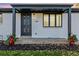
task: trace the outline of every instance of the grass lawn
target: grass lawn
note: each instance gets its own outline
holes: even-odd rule
[[[63,55],[68,56],[79,56],[79,51],[73,51],[61,50],[35,50],[37,51],[31,50],[12,50],[14,51],[10,50],[0,50],[0,56],[65,56]]]

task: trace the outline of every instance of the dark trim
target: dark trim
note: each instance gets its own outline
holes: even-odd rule
[[[31,12],[29,12],[30,14],[30,23],[31,21],[30,26],[31,30],[30,28],[31,32],[30,36],[32,36],[32,17]]]
[[[12,10],[13,14],[12,13],[13,18],[12,16],[13,23],[12,21],[13,25],[12,23],[13,27],[12,25],[13,29],[12,30],[13,34],[16,34],[16,14],[15,10],[17,9],[13,8]]]
[[[20,26],[21,30],[21,37],[22,35],[22,12],[21,15],[21,28]]]
[[[49,6],[47,7],[51,6],[49,7],[53,6],[52,7],[56,6],[65,7],[70,7],[74,5],[72,4],[10,4],[14,7],[25,7],[26,6],[31,7],[29,6],[33,7],[36,6],[34,7],[38,7],[42,6],[40,7],[45,6],[43,7]]]
[[[61,13],[61,27],[63,27],[63,15]]]
[[[71,8],[69,8],[68,11],[68,37],[70,37],[71,33]]]
[[[55,26],[53,27],[56,27],[56,13],[55,16]]]
[[[48,22],[49,20],[49,25],[48,25],[50,28],[50,14],[48,14],[48,19],[49,17]]]
[[[43,19],[42,24],[44,28],[44,12],[43,14],[43,18],[41,19]]]
[[[53,13],[53,12],[49,12],[43,11],[34,11],[30,13]],[[12,13],[12,11],[1,11],[0,9],[0,13]],[[72,11],[72,13],[79,13],[79,11]],[[54,12],[55,13],[69,13],[67,12]],[[17,12],[15,13],[23,13],[19,11]]]
[[[52,28],[61,28],[61,26],[55,26],[57,27],[53,26],[42,26],[45,28],[49,28],[47,27]]]
[[[44,10],[39,9],[36,11],[33,10],[33,12],[30,8],[27,12],[30,10],[30,11],[34,13],[34,12],[37,13],[68,13],[68,9],[63,9],[65,10],[60,9],[62,10],[58,9],[61,11],[53,11],[53,9],[48,10],[50,9],[46,10],[48,9],[42,9]],[[5,13],[12,13],[12,9],[1,9],[0,7],[0,12]],[[70,8],[73,10],[70,12],[75,13],[79,13],[79,9],[74,8]],[[20,9],[16,9],[16,13],[21,13],[22,13]],[[27,11],[27,8],[26,9]],[[17,12],[17,11],[18,11],[19,12]]]
[[[31,18],[31,37],[32,35],[32,12],[30,16]]]

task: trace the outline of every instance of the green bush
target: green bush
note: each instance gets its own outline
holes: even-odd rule
[[[8,35],[10,36],[7,36],[7,38],[5,42],[6,45],[9,45],[9,37],[12,35]],[[13,32],[12,36],[14,37],[14,43],[16,40],[16,36]]]
[[[16,41],[16,34],[14,33],[11,35],[14,37],[14,41]]]
[[[78,39],[76,35],[73,35],[73,36],[76,42],[77,40],[78,42]]]
[[[79,40],[78,39],[76,35],[73,35],[74,40],[75,42]],[[71,36],[69,37],[68,38],[68,42],[69,40]]]
[[[6,45],[9,45],[9,37],[7,35],[7,38],[5,42]]]

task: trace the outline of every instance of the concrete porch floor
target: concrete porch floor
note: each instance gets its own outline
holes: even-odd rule
[[[36,38],[26,37],[22,37],[18,39],[17,39],[15,43],[16,44],[68,44],[68,43],[67,39],[61,38],[63,39],[55,38],[56,39],[52,38]]]

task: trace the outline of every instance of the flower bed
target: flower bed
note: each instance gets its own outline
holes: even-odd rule
[[[79,50],[79,45],[70,46],[67,44],[58,44],[60,45],[54,44],[17,44],[12,46],[6,45],[1,45],[0,43],[0,50]]]

